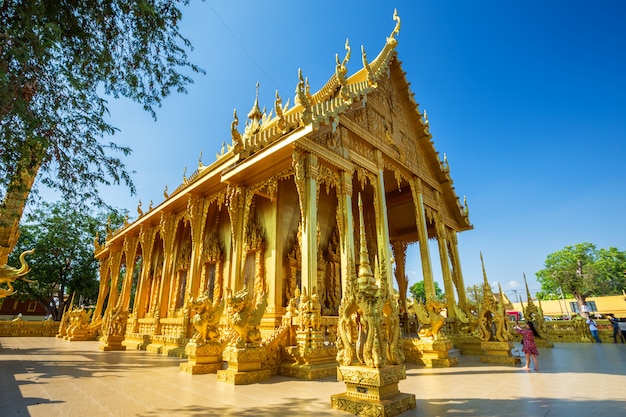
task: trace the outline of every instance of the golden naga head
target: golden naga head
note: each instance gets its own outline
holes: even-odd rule
[[[0,265],[0,284],[3,283],[13,282],[17,279],[19,279],[28,273],[30,269],[25,260],[25,256],[34,253],[34,248],[23,252],[19,258],[21,264],[20,268],[15,268],[8,265]]]

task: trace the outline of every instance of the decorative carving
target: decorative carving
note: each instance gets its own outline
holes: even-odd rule
[[[367,247],[366,234],[363,217],[363,205],[359,194],[360,234],[360,257],[358,275],[352,270],[351,275],[346,283],[346,289],[340,306],[337,347],[337,360],[341,365],[348,366],[355,360],[369,367],[380,368],[388,364],[400,364],[404,362],[404,355],[400,343],[397,304],[389,290],[389,285],[385,263],[376,266],[374,273],[371,268]],[[356,340],[353,339],[353,334],[357,335]]]
[[[481,340],[484,342],[494,341],[501,342],[507,342],[511,340],[512,336],[509,327],[509,322],[503,304],[494,297],[488,282],[483,260],[482,253],[480,255],[484,278],[483,289],[483,296],[479,311],[479,328]]]
[[[31,270],[25,260],[26,256],[34,253],[34,248],[23,252],[19,257],[21,268],[15,268],[8,265],[0,265],[0,285],[6,285],[7,289],[0,287],[0,298],[4,298],[11,295],[15,294],[15,292],[12,284],[18,279],[28,281],[23,277]]]
[[[261,334],[258,327],[267,306],[267,296],[265,291],[256,295],[256,298],[250,297],[247,288],[243,289],[231,295],[231,290],[227,289],[228,317],[229,324],[238,335],[229,345],[235,347],[246,347],[259,346],[261,342]]]
[[[190,298],[188,302],[188,307],[193,314],[191,318],[191,323],[195,330],[192,340],[198,347],[207,343],[219,342],[220,338],[219,322],[221,318],[225,303],[223,298],[216,302],[212,302],[212,297],[207,291],[196,299]]]

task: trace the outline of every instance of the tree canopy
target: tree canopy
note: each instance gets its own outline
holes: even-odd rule
[[[182,17],[180,6],[188,4],[188,0],[0,0],[0,150],[0,266],[4,263],[16,240],[18,224],[36,177],[44,186],[59,190],[64,199],[105,205],[97,193],[101,185],[124,184],[135,192],[130,175],[120,157],[129,153],[130,149],[104,138],[116,132],[114,126],[106,120],[107,104],[105,97],[117,98],[123,96],[135,101],[154,116],[163,99],[173,91],[184,92],[192,80],[190,73],[203,71],[189,62],[186,51],[192,47],[179,31],[179,23]]]
[[[425,289],[424,282],[423,280],[415,283],[409,288],[409,291],[414,300],[418,300],[424,302],[426,301],[426,294]],[[443,292],[439,286],[437,282],[434,282],[435,290],[435,296],[439,299],[443,299]]]
[[[541,291],[536,294],[541,299],[548,299],[562,292],[565,297],[574,297],[582,307],[585,302],[586,298],[592,295],[599,296],[620,294],[622,289],[626,288],[626,252],[611,247],[607,249],[598,249],[593,243],[579,243],[548,255],[544,264],[544,268],[536,273],[538,281],[541,285]]]
[[[40,207],[25,215],[21,230],[21,234],[15,249],[9,258],[11,262],[18,263],[18,257],[24,250],[35,249],[34,253],[25,259],[31,269],[27,279],[33,282],[15,281],[15,288],[20,296],[38,301],[57,321],[62,316],[65,296],[75,294],[75,302],[88,305],[96,302],[99,287],[98,274],[99,263],[94,257],[94,237],[98,235],[104,237],[107,232],[106,227],[120,227],[123,223],[123,217],[120,213],[99,214],[93,215],[78,209],[75,205],[65,202],[59,202],[51,204],[42,203]]]

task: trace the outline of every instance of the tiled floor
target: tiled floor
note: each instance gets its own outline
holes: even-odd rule
[[[66,416],[191,416],[344,416],[349,414],[330,409],[330,395],[345,392],[345,385],[332,378],[316,381],[303,381],[276,376],[265,382],[246,386],[237,386],[216,382],[216,374],[191,376],[179,372],[180,359],[169,358],[146,352],[100,352],[97,342],[69,342],[52,338],[0,338],[0,417],[27,416],[37,417]],[[401,382],[400,391],[416,395],[417,407],[401,416],[510,416],[579,417],[626,416],[626,344],[557,344],[554,349],[540,349],[540,372],[525,371],[518,367],[481,364],[477,357],[461,356],[458,367],[430,369],[407,363],[407,379]]]

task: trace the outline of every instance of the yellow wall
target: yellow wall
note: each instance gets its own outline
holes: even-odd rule
[[[613,313],[617,317],[626,317],[626,296],[622,295],[617,296],[588,297],[587,302],[594,301],[596,305],[597,313],[602,314]],[[541,306],[544,316],[548,316],[556,318],[563,316],[567,316],[567,312],[572,313],[570,306],[575,300],[573,299],[565,299],[565,305],[564,304],[563,300],[555,300],[541,301]],[[523,311],[520,304],[516,302],[513,304],[515,311]],[[539,305],[539,301],[534,301],[535,305]],[[523,306],[527,306],[525,302]],[[567,310],[566,312],[565,306],[567,306]]]

